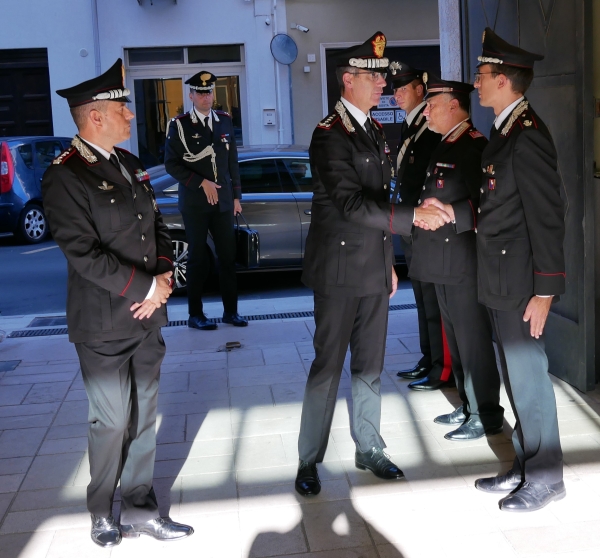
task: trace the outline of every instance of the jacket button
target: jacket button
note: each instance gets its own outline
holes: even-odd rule
[[[366,162],[369,162],[369,158],[366,158]]]
[[[111,200],[111,203],[115,203],[115,199],[113,197]]]
[[[142,241],[145,241],[145,237],[146,238],[144,234],[143,234],[141,238],[142,238]]]
[[[480,193],[484,194],[482,193],[484,193],[484,189],[482,188],[480,188]]]
[[[427,177],[428,177],[432,174],[430,172],[427,172]]]
[[[421,199],[418,199],[418,203],[420,204],[421,203]]]
[[[422,189],[425,190],[426,190],[426,186],[424,185]]]
[[[141,213],[137,213],[139,214],[137,215],[139,220],[143,219],[142,218],[142,214]]]
[[[148,261],[148,257],[146,256],[144,256],[144,262],[147,262]]]
[[[385,234],[383,238],[384,241],[387,240],[387,236]]]
[[[384,184],[383,186],[384,190],[387,189],[387,184]]]
[[[447,238],[446,237],[445,242],[449,242],[449,238]]]
[[[506,250],[504,248],[502,251],[501,249],[501,254],[504,255],[506,254]]]
[[[478,213],[481,213],[481,208],[478,208]]]
[[[137,193],[134,193],[134,197],[133,195],[134,199],[136,199],[137,195]]]
[[[344,246],[345,245],[345,241],[341,241],[341,245]]]
[[[384,163],[383,159],[381,162],[382,166]]]

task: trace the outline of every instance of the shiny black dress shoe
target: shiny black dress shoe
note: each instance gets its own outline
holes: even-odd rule
[[[431,367],[419,366],[421,365],[417,364],[412,369],[406,370],[402,370],[397,372],[397,376],[403,379],[410,380],[415,380],[420,379],[426,377],[431,369]]]
[[[300,462],[295,483],[295,488],[298,493],[303,496],[316,495],[321,491],[321,487],[316,464],[312,464],[305,461],[300,461]]]
[[[435,423],[443,425],[450,425],[463,424],[467,418],[463,411],[463,406],[461,405],[451,413],[437,416],[434,420]]]
[[[478,418],[471,416],[468,420],[455,430],[448,433],[444,436],[445,439],[453,441],[460,441],[475,440],[483,437],[486,435],[500,434],[503,430],[501,423],[499,426],[485,428],[481,421]]]
[[[213,330],[217,329],[217,324],[211,321],[203,315],[199,316],[191,316],[188,320],[188,327],[197,329],[202,330]]]
[[[431,391],[436,390],[449,385],[449,382],[440,380],[432,380],[427,376],[424,378],[411,382],[408,386],[410,389],[420,391]]]
[[[137,538],[141,535],[148,535],[158,540],[165,541],[178,540],[189,536],[194,533],[194,529],[190,526],[178,523],[173,521],[169,518],[159,517],[141,524],[125,525],[121,525],[121,533],[124,538]]]
[[[521,473],[515,473],[511,468],[505,475],[501,475],[494,477],[480,478],[475,481],[475,487],[479,490],[490,493],[502,493],[511,492],[517,488],[522,483]]]
[[[521,487],[515,492],[500,500],[499,504],[501,511],[518,512],[529,512],[538,510],[544,507],[553,501],[557,501],[563,499],[566,495],[566,489],[563,481],[550,485],[525,481]]]
[[[106,517],[97,516],[91,514],[92,527],[91,528],[91,537],[94,543],[102,547],[107,548],[119,545],[122,539],[120,530],[118,525],[112,516]]]
[[[373,472],[377,477],[388,480],[393,479],[400,479],[404,477],[404,473],[392,462],[382,449],[373,447],[372,449],[366,452],[360,452],[357,450],[355,454],[355,465],[358,469],[365,470],[367,469]]]
[[[243,318],[237,313],[232,313],[224,312],[222,319],[223,323],[229,324],[238,327],[244,327],[248,326],[248,321]]]

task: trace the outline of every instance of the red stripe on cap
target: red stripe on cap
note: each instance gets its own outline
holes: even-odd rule
[[[562,272],[556,273],[543,273],[535,271],[534,270],[534,274],[545,276],[562,276],[566,278],[566,273]]]

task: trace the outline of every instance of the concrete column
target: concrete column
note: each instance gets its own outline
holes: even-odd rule
[[[462,81],[462,51],[461,28],[461,11],[460,6],[461,0],[438,0],[441,67],[442,79],[458,81]]]

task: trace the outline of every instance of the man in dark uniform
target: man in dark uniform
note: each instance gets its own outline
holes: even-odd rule
[[[392,233],[410,234],[414,219],[425,221],[434,229],[450,219],[444,212],[434,207],[426,209],[390,205],[388,193],[393,170],[381,128],[369,118],[369,109],[378,104],[384,86],[388,60],[383,57],[386,40],[382,32],[378,32],[363,44],[343,51],[337,57],[337,75],[342,97],[335,105],[335,110],[316,127],[310,146],[310,157],[314,186],[311,223],[307,239],[302,280],[314,293],[316,331],[314,335],[315,357],[308,378],[304,398],[298,446],[300,462],[295,488],[302,495],[316,494],[321,490],[316,464],[322,461],[327,445],[344,358],[350,343],[353,411],[352,431],[356,446],[355,463],[358,468],[371,470],[377,476],[386,479],[402,478],[403,474],[389,459],[383,451],[385,444],[379,432],[381,411],[380,378],[385,350],[389,296],[396,292],[397,280],[393,267]]]
[[[554,392],[548,373],[548,363],[544,345],[543,331],[553,297],[565,293],[564,234],[564,205],[560,195],[561,181],[557,171],[557,155],[550,132],[524,96],[533,78],[533,63],[544,58],[509,44],[487,27],[484,34],[482,54],[475,82],[482,106],[493,108],[496,118],[482,160],[483,176],[477,237],[479,288],[479,299],[489,310],[495,332],[505,386],[516,418],[513,440],[516,456],[512,468],[504,475],[476,480],[476,488],[488,492],[512,492],[500,501],[500,509],[507,511],[533,511],[565,496],[562,457]]]
[[[431,131],[423,113],[425,106],[425,86],[422,80],[423,71],[414,68],[403,62],[390,62],[391,81],[395,99],[399,107],[405,111],[406,117],[402,125],[397,158],[396,188],[392,196],[392,203],[398,203],[415,208],[421,195],[426,172],[433,149],[440,143],[441,135]],[[447,345],[444,341],[441,316],[434,284],[419,281],[410,277],[417,307],[420,347],[423,356],[412,369],[399,371],[397,375],[403,379],[414,380],[408,387],[417,390],[429,390],[440,389],[451,377],[451,365]],[[409,270],[409,275],[413,249],[411,236],[401,236],[400,240]]]
[[[91,481],[87,491],[87,505],[92,517],[91,537],[99,546],[108,547],[121,543],[121,536],[131,538],[146,534],[163,541],[182,538],[194,533],[192,528],[160,517],[152,484],[156,444],[155,430],[160,368],[165,352],[161,329],[167,322],[166,302],[172,287],[172,252],[171,241],[156,204],[148,176],[138,158],[114,145],[130,138],[130,122],[134,115],[127,107],[129,91],[123,85],[122,62],[120,58],[106,73],[57,94],[67,99],[78,130],[71,147],[57,158],[44,175],[42,185],[44,204],[53,236],[68,261],[67,321],[70,341],[75,344],[89,401],[89,454]],[[112,515],[114,491],[119,481],[121,492],[120,530]]]
[[[167,137],[165,151],[165,167],[167,172],[179,182],[179,208],[182,214],[188,243],[187,284],[189,314],[188,327],[204,330],[217,329],[217,324],[206,317],[203,310],[202,293],[209,269],[209,257],[207,243],[208,231],[212,235],[219,264],[219,280],[224,309],[222,322],[241,327],[247,326],[248,322],[237,313],[238,300],[235,267],[235,256],[234,215],[241,212],[241,191],[237,151],[232,121],[228,113],[213,109],[215,83],[217,79],[213,74],[204,71],[196,74],[185,82],[190,88],[190,98],[194,107],[188,112],[171,120]]]
[[[427,84],[427,106],[424,113],[432,130],[443,134],[442,141],[434,150],[426,174],[426,180],[421,192],[425,206],[435,202],[449,214],[452,222],[434,231],[415,229],[413,236],[414,255],[410,271],[411,277],[434,283],[452,358],[453,368],[462,405],[452,413],[436,417],[434,422],[457,428],[444,436],[449,440],[473,440],[502,431],[503,409],[499,404],[500,394],[500,380],[493,346],[491,325],[487,310],[478,302],[477,289],[476,219],[482,173],[481,166],[481,154],[487,143],[486,138],[474,128],[469,116],[470,106],[470,94],[474,88],[471,84],[430,77]]]

